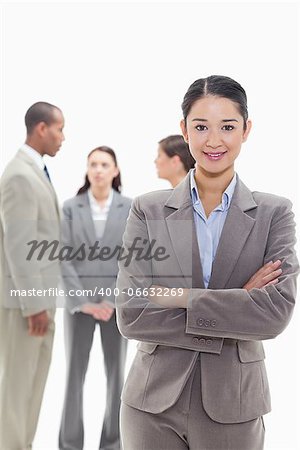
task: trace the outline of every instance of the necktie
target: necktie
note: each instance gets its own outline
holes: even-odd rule
[[[51,183],[51,181],[49,173],[47,169],[46,164],[44,167],[44,171],[50,183]]]

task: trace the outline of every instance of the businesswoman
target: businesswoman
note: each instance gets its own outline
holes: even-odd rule
[[[121,433],[124,450],[187,450],[234,450],[257,450],[263,448],[264,436],[263,415],[270,411],[270,397],[264,362],[263,340],[274,338],[285,329],[292,315],[296,292],[296,278],[299,268],[294,250],[295,234],[293,215],[290,201],[282,197],[250,190],[243,183],[234,169],[235,161],[251,129],[251,123],[248,118],[246,93],[239,83],[225,76],[212,76],[195,81],[189,88],[182,103],[183,117],[181,124],[183,134],[197,165],[175,189],[155,192],[141,196],[134,201],[123,238],[125,248],[130,249],[137,236],[142,244],[129,265],[121,261],[117,285],[121,291],[117,301],[117,316],[119,328],[124,336],[139,340],[138,350],[123,390],[121,412]]]
[[[83,387],[95,328],[99,324],[107,382],[106,407],[100,445],[101,450],[120,450],[119,433],[119,414],[120,396],[123,380],[127,341],[120,334],[116,325],[114,304],[115,282],[118,269],[116,247],[122,245],[122,237],[131,204],[131,200],[121,195],[121,178],[114,151],[108,147],[102,146],[91,151],[88,156],[86,180],[83,186],[75,197],[64,202],[63,245],[72,248],[78,255],[63,262],[62,267],[65,285],[68,293],[65,315],[65,340],[67,364],[66,390],[59,437],[59,448],[65,450],[82,449],[84,440],[83,415]],[[103,256],[100,251],[107,247],[110,251]],[[88,252],[89,247],[93,249],[92,253]]]
[[[157,156],[154,162],[156,166],[158,177],[169,181],[173,188],[186,176],[190,169],[194,167],[195,161],[190,153],[189,148],[182,135],[171,135],[159,141],[159,146],[157,152]]]

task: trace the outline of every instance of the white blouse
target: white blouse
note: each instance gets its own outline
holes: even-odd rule
[[[101,239],[104,233],[105,226],[109,211],[112,202],[113,196],[113,189],[110,190],[110,194],[103,207],[102,208],[93,195],[91,189],[88,189],[88,196],[91,210],[92,218],[94,222],[95,231],[97,239]]]

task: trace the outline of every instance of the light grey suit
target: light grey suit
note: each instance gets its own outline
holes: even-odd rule
[[[123,384],[127,342],[120,334],[116,325],[115,312],[109,322],[97,321],[91,316],[80,312],[70,313],[74,308],[89,302],[100,302],[102,297],[114,302],[114,291],[118,269],[117,255],[105,261],[100,260],[76,259],[62,264],[62,268],[66,289],[92,290],[103,288],[104,294],[92,296],[67,296],[67,309],[65,313],[65,336],[67,363],[67,385],[59,439],[59,448],[65,450],[83,449],[84,434],[83,425],[83,386],[96,324],[99,323],[107,380],[107,391],[106,408],[100,444],[102,450],[120,450],[119,433],[119,418],[120,396]],[[65,202],[63,209],[65,220],[62,227],[63,233],[63,244],[71,246],[76,250],[84,243],[87,248],[94,245],[98,240],[95,233],[95,226],[92,218],[88,195],[84,193]],[[99,245],[103,248],[107,246],[112,250],[118,245],[122,246],[122,238],[131,204],[131,200],[114,191],[112,201],[105,226],[104,233]],[[110,293],[107,288],[111,288],[111,295],[105,295]]]
[[[0,285],[1,289],[0,310],[0,450],[23,450],[31,447],[35,432],[51,357],[54,332],[54,320],[55,297],[42,291],[57,287],[59,279],[59,263],[48,259],[49,251],[46,251],[44,256],[39,262],[35,257],[30,260],[26,259],[29,249],[27,243],[33,240],[60,240],[60,228],[59,209],[54,189],[45,174],[27,154],[20,150],[7,166],[1,178],[0,189],[1,218],[0,225],[1,272]],[[29,336],[26,317],[47,309],[50,319],[50,327],[44,337]],[[29,295],[29,289],[41,289],[42,296]],[[18,295],[12,295],[10,289],[21,290]]]
[[[200,357],[201,375],[201,401],[206,414],[214,423],[227,424],[247,423],[270,411],[270,397],[264,362],[265,356],[261,340],[274,338],[285,329],[292,315],[296,293],[296,278],[299,268],[293,247],[295,242],[295,227],[290,201],[274,195],[249,191],[238,177],[236,187],[224,226],[213,265],[211,278],[207,289],[204,288],[200,258],[194,224],[188,175],[175,189],[150,193],[137,198],[134,202],[124,236],[124,247],[129,250],[136,236],[146,240],[157,239],[157,245],[165,246],[168,257],[163,263],[157,259],[137,261],[133,259],[128,267],[121,260],[117,285],[121,293],[117,300],[117,320],[121,333],[126,337],[139,340],[138,350],[123,390],[122,399],[124,405],[141,411],[160,415],[175,406],[191,375],[195,373],[196,362]],[[149,288],[152,284],[173,287],[192,288],[187,309],[160,309],[140,293],[142,289]],[[282,274],[277,285],[247,291],[241,288],[265,262],[282,260]],[[124,450],[136,450],[133,437],[135,433],[125,420],[127,429],[123,429]],[[212,437],[209,448],[234,448],[222,445]],[[261,448],[262,442],[253,441],[252,448]],[[142,449],[147,450],[152,449],[149,441]],[[241,427],[240,436],[245,431]]]

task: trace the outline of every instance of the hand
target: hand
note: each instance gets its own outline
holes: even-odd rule
[[[109,303],[104,300],[100,303],[96,305],[97,307],[94,312],[93,316],[96,320],[100,320],[108,322],[111,318],[114,312],[114,308],[112,304]]]
[[[28,323],[28,329],[29,335],[34,336],[44,336],[46,333],[48,329],[49,322],[49,318],[46,310],[41,312],[27,317]]]
[[[114,312],[114,307],[110,304],[107,302],[103,301],[100,303],[88,303],[86,304],[81,307],[81,312],[91,315],[95,320],[109,321],[112,316]]]
[[[282,273],[281,264],[281,260],[274,261],[276,262],[271,261],[266,264],[257,271],[248,281],[248,282],[242,287],[248,291],[254,288],[261,288],[273,284],[277,284],[279,281],[278,277]]]

